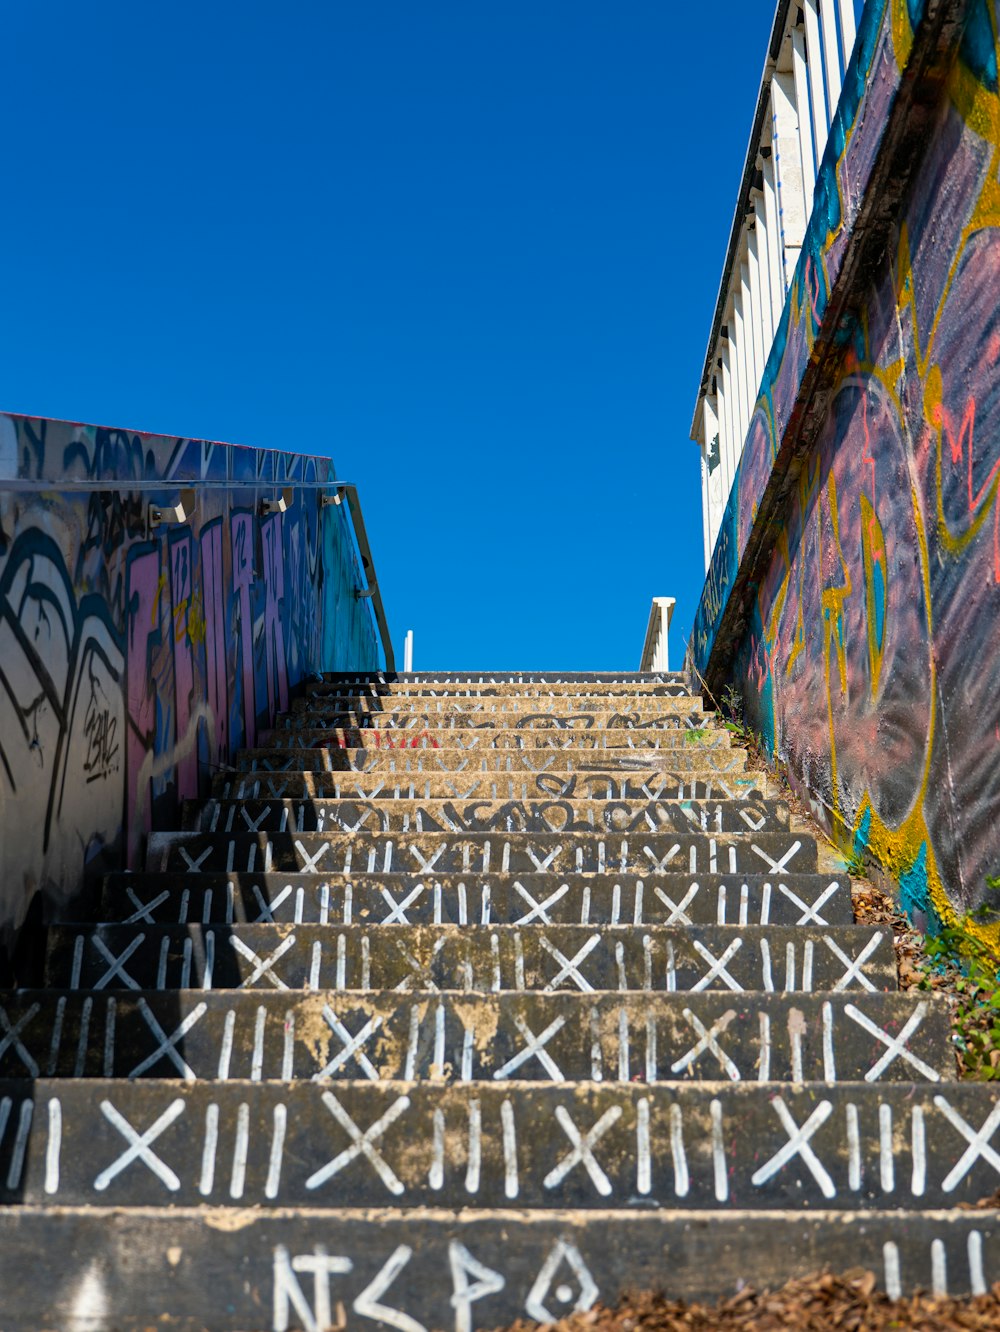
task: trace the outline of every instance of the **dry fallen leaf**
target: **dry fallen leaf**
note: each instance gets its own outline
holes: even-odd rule
[[[614,1310],[599,1306],[545,1326],[547,1332],[670,1332],[783,1332],[784,1328],[802,1332],[970,1332],[995,1332],[1000,1325],[1000,1282],[986,1295],[951,1299],[920,1294],[894,1302],[878,1289],[874,1274],[859,1268],[842,1274],[822,1272],[786,1283],[778,1289],[757,1291],[748,1286],[712,1306],[673,1300],[647,1292],[630,1292]],[[519,1320],[506,1332],[537,1332],[535,1325]],[[977,1205],[998,1206],[999,1193]]]

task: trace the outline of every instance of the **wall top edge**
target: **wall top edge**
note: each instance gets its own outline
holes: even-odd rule
[[[165,434],[123,427],[4,411],[0,413],[0,480],[47,481],[116,480],[125,485],[130,481],[162,480],[168,486],[171,482],[228,481],[244,484],[271,484],[277,481],[315,480],[332,481],[337,475],[329,456],[293,450]]]

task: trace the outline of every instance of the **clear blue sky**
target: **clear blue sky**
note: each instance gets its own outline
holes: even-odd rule
[[[358,482],[397,650],[413,627],[416,668],[636,668],[652,595],[678,598],[671,654],[678,663],[703,583],[699,461],[688,431],[773,10],[772,0],[725,0],[713,6],[653,0],[418,0],[286,3],[180,1],[168,7],[104,0],[88,5],[35,1],[5,8],[0,113],[4,127],[3,318],[0,328],[0,409],[329,454],[342,477]]]

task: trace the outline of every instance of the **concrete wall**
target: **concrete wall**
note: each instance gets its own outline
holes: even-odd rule
[[[46,915],[78,893],[84,878],[106,867],[139,863],[144,833],[152,826],[172,826],[180,799],[206,792],[214,770],[267,726],[305,676],[320,669],[377,668],[379,652],[369,604],[353,597],[361,583],[343,505],[320,509],[318,490],[299,490],[289,511],[260,517],[259,502],[298,482],[334,479],[328,459],[0,415],[0,945],[9,945],[37,893]],[[151,500],[175,506],[184,483],[223,483],[198,492],[197,509],[186,523],[149,528],[146,511]],[[108,489],[67,494],[68,479],[108,480]],[[51,483],[51,489],[19,490],[16,480]],[[131,484],[160,482],[162,490],[135,490]]]
[[[843,844],[868,849],[900,885],[907,909],[950,919],[990,898],[987,879],[1000,873],[1000,98],[998,94],[997,11],[992,1],[874,4],[868,0],[854,68],[824,163],[816,205],[699,610],[692,655],[717,695],[730,682],[742,691],[750,718],[790,777]]]

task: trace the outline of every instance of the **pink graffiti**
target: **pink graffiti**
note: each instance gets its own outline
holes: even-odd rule
[[[206,696],[212,714],[209,723],[209,761],[215,764],[228,750],[228,697],[225,640],[225,605],[223,575],[222,528],[220,523],[214,523],[201,535],[201,550],[203,609],[205,624]]]
[[[277,711],[285,711],[288,706],[287,672],[281,612],[285,588],[282,534],[282,514],[276,514],[261,526],[263,553],[265,593],[265,613],[264,617],[265,657],[269,717],[272,721]]]
[[[253,537],[253,517],[247,513],[233,514],[231,521],[233,575],[233,587],[238,600],[238,630],[240,645],[240,658],[243,692],[243,714],[246,745],[252,747],[256,738],[256,715],[253,662],[251,588],[253,577],[252,545]]]
[[[176,740],[179,744],[188,735],[195,693],[193,652],[189,629],[189,619],[192,590],[192,539],[187,533],[183,538],[172,542],[169,549],[170,583],[172,606],[172,646],[173,650]],[[197,745],[188,746],[176,765],[177,798],[194,797],[198,792]]]
[[[148,756],[154,753],[156,737],[156,689],[153,670],[153,651],[160,644],[159,605],[161,591],[160,572],[160,548],[156,547],[129,561],[126,598],[127,748],[127,783],[126,856],[129,867],[137,864],[143,839],[151,825],[150,777],[146,765]]]
[[[978,491],[974,491],[974,459],[973,444],[975,432],[975,399],[970,396],[957,429],[954,418],[944,404],[935,404],[931,414],[933,423],[941,427],[944,439],[948,442],[951,462],[957,464],[965,460],[967,465],[967,491],[968,513],[971,518],[980,507],[987,492],[992,486],[1000,468],[1000,459],[995,463]],[[993,547],[994,582],[1000,584],[1000,488],[994,500]]]

